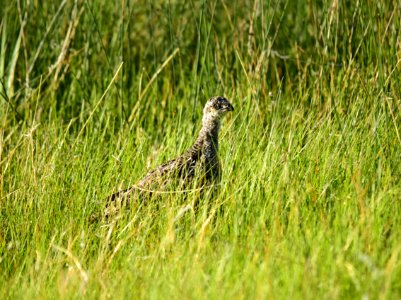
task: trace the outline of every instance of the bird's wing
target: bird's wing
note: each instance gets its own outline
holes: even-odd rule
[[[190,157],[183,155],[175,159],[168,161],[157,168],[149,172],[143,179],[138,182],[137,186],[140,188],[147,189],[153,191],[162,191],[177,188],[177,185],[185,181],[189,180],[193,175],[196,162]]]
[[[143,200],[150,197],[158,192],[169,191],[175,191],[185,189],[192,181],[197,172],[197,170],[201,165],[199,157],[199,153],[188,151],[179,157],[163,164],[146,174],[144,178],[135,185],[127,189],[116,192],[108,197],[105,214],[107,216],[112,215],[119,211],[122,206],[129,206],[131,197],[136,194]]]

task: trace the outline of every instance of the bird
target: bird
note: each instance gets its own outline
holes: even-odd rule
[[[222,119],[230,112],[235,111],[233,106],[224,96],[216,96],[209,99],[204,106],[202,120],[202,126],[199,132],[198,136],[193,145],[176,158],[168,161],[149,172],[140,180],[135,185],[112,194],[107,199],[106,208],[104,214],[105,218],[115,215],[120,211],[122,207],[129,207],[131,198],[138,194],[140,201],[152,198],[153,194],[164,191],[170,187],[184,189],[188,187],[202,189],[205,187],[216,187],[221,179],[221,168],[218,157],[218,150],[219,146],[218,137]]]

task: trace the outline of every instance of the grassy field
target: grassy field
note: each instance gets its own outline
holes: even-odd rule
[[[49,299],[66,298],[137,299],[398,299],[401,294],[401,2],[392,0],[338,1],[247,1],[243,0],[187,1],[30,1],[12,0],[1,4],[0,30],[0,299]],[[199,129],[202,108],[206,100],[215,95],[226,95],[236,109],[222,124],[220,158],[223,168],[223,177],[217,196],[203,196],[198,212],[181,210],[199,195],[170,192],[142,210],[133,209],[114,222],[90,222],[91,215],[101,213],[105,197],[119,187],[128,187],[155,166],[174,157],[191,145]]]

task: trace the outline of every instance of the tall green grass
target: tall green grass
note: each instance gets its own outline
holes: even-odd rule
[[[398,1],[193,1],[10,1],[1,6],[0,37],[0,298],[208,298],[395,299],[401,296],[401,171],[400,34],[401,6]],[[223,122],[220,152],[224,176],[216,196],[204,195],[197,213],[185,207],[200,195],[175,193],[162,195],[157,201],[142,209],[133,208],[116,221],[90,223],[91,215],[101,213],[104,207],[104,198],[116,189],[130,186],[150,169],[176,156],[192,144],[199,129],[203,104],[213,95],[224,95],[232,101],[236,111]]]

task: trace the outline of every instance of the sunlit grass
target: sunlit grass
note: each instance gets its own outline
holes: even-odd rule
[[[347,5],[335,1],[324,5],[291,2],[257,3],[220,1],[212,3],[128,3],[97,2],[103,9],[90,2],[57,4],[11,3],[3,8],[0,66],[1,81],[0,130],[0,298],[239,298],[244,299],[287,298],[372,298],[395,299],[401,294],[401,240],[400,129],[399,18],[400,4],[379,2]],[[199,193],[166,193],[145,207],[134,206],[117,220],[90,222],[91,216],[103,212],[105,198],[118,188],[128,187],[157,165],[178,155],[193,143],[200,126],[202,107],[208,97],[224,94],[234,104],[235,112],[223,121],[220,139],[220,158],[223,169],[223,178],[217,195],[203,195],[196,211],[189,205],[198,200]]]

